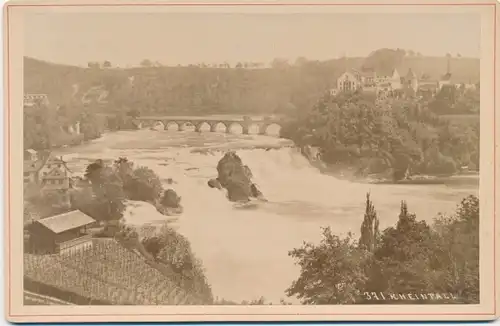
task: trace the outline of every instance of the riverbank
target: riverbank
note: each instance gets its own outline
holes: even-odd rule
[[[407,179],[396,181],[387,173],[360,175],[358,172],[360,167],[346,164],[329,164],[324,162],[319,159],[314,160],[308,159],[312,166],[318,169],[320,173],[351,182],[371,184],[403,185],[431,185],[435,184],[446,185],[475,185],[479,186],[479,181],[480,175],[478,171],[468,171],[460,172],[450,175],[445,176],[441,175],[430,175],[420,174],[411,176]]]

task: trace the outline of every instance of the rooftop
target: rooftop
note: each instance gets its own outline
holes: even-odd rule
[[[441,77],[441,81],[447,81],[451,80],[451,75],[452,77],[451,73],[447,73]]]
[[[23,171],[26,172],[36,172],[40,170],[43,166],[45,161],[39,160],[34,162],[32,161],[24,161],[23,167]]]
[[[57,234],[65,231],[77,228],[88,225],[96,221],[89,216],[78,210],[76,210],[65,213],[38,220],[37,222],[44,226],[50,230]]]

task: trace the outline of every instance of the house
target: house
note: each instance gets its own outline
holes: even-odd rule
[[[25,189],[28,184],[37,185],[41,191],[57,191],[66,192],[73,186],[72,174],[63,158],[48,154],[44,157],[40,157],[41,155],[30,149],[25,151],[24,170],[23,172],[24,176],[24,181]]]
[[[362,86],[362,81],[359,75],[354,72],[346,71],[337,79],[337,90],[341,92],[353,92],[361,88]]]
[[[24,184],[31,183],[39,183],[39,174],[40,170],[43,166],[44,160],[40,158],[38,154],[34,149],[28,149],[24,151],[23,174],[23,178]]]
[[[353,69],[345,72],[337,79],[337,88],[330,90],[330,95],[335,95],[341,92],[353,92],[361,89],[365,92],[373,92],[379,97],[389,97],[394,95],[396,90],[402,90],[402,82],[397,69],[389,70],[381,70],[377,71],[373,70],[369,71],[358,71]]]
[[[415,92],[417,92],[419,87],[419,81],[417,76],[414,71],[413,71],[410,67],[406,75],[403,79],[404,83],[404,88],[407,88],[412,90]]]
[[[38,105],[45,105],[45,106],[49,105],[48,95],[44,94],[25,94],[24,97],[24,107],[34,107]]]
[[[33,161],[33,162],[38,160],[38,155],[37,151],[36,151],[32,149],[28,149],[24,151],[24,160],[27,161]]]
[[[419,81],[419,87],[417,93],[418,96],[423,98],[430,99],[434,97],[438,93],[439,89],[439,83],[435,81]]]
[[[402,88],[401,81],[401,77],[399,74],[398,70],[394,68],[395,69],[379,69],[375,71],[376,75],[375,79],[375,83],[380,87],[382,86],[385,91],[394,90],[398,90]],[[389,85],[390,89],[385,86],[385,85]]]
[[[60,254],[92,247],[92,236],[87,232],[87,228],[96,222],[94,219],[78,210],[74,210],[69,212],[33,221],[30,225],[25,227],[29,236],[29,246],[28,250],[35,253],[44,254]]]
[[[439,89],[442,89],[444,85],[451,85],[451,73],[447,72],[449,73],[447,73],[441,77],[442,78],[438,81]]]

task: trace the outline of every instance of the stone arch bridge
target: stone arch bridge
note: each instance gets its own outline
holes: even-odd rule
[[[201,132],[204,125],[209,127],[210,132],[218,132],[218,127],[222,125],[225,133],[231,133],[231,127],[235,126],[240,126],[242,130],[242,134],[250,134],[250,130],[253,126],[258,128],[258,134],[267,136],[269,127],[274,126],[281,128],[281,120],[276,118],[266,117],[259,120],[248,117],[238,118],[222,118],[208,117],[171,116],[167,117],[138,117],[135,120],[139,129],[156,127],[161,124],[166,131],[171,125],[176,125],[179,131],[183,131],[189,126],[194,126],[195,132]]]

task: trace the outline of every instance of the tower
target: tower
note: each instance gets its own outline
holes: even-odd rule
[[[447,59],[447,74],[450,74],[450,56],[448,56]]]

